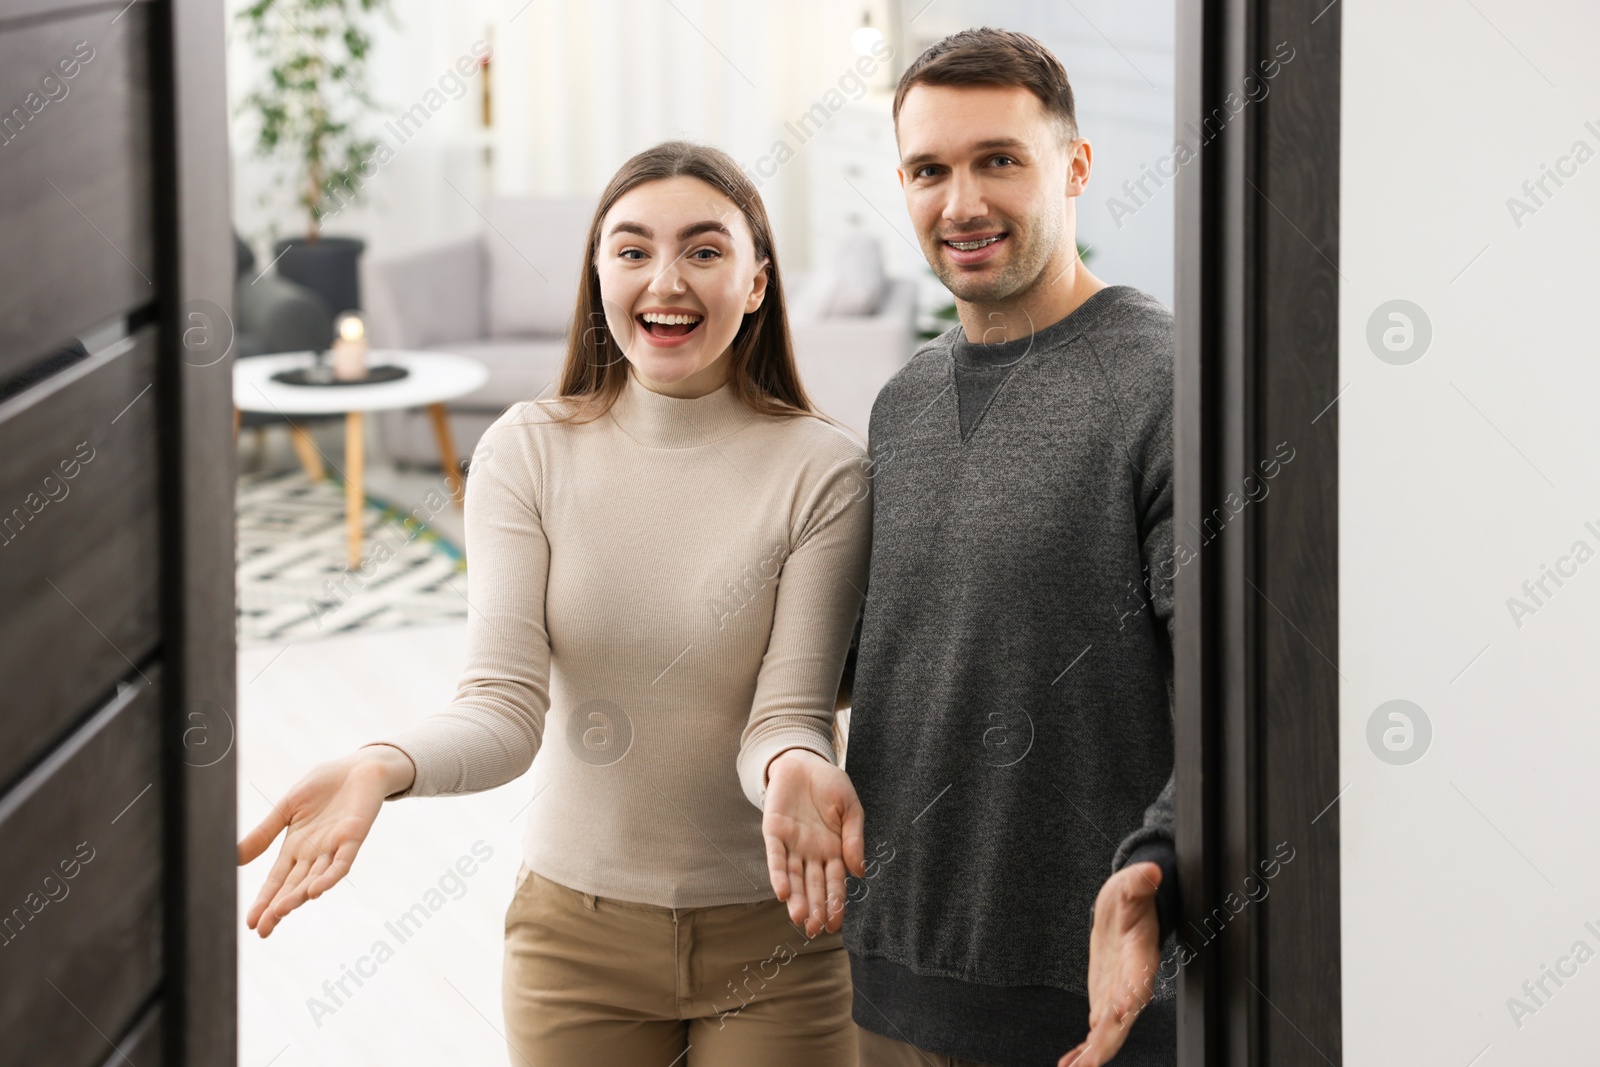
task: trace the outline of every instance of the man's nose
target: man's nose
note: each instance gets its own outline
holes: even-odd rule
[[[943,214],[945,220],[952,223],[961,224],[987,216],[987,205],[979,182],[972,178],[956,174],[948,184],[948,193]]]

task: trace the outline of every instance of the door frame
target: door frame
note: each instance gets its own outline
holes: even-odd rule
[[[1175,583],[1176,843],[1184,904],[1179,934],[1194,954],[1179,970],[1179,1063],[1187,1067],[1321,1067],[1342,1062],[1339,865],[1338,474],[1338,271],[1341,12],[1336,0],[1180,0],[1177,6],[1177,130],[1191,144],[1216,108],[1228,118],[1178,174],[1176,194],[1175,387],[1175,543],[1188,542],[1195,554],[1180,558]],[[1282,41],[1294,50],[1260,96],[1230,111],[1227,94],[1252,94],[1244,79],[1273,58]],[[1293,451],[1290,461],[1269,466],[1284,443]]]
[[[149,3],[158,257],[156,318],[162,345],[155,394],[160,409],[162,496],[162,656],[167,663],[162,754],[165,788],[163,1059],[175,1067],[230,1067],[237,1062],[237,846],[235,541],[234,506],[236,463],[232,426],[233,248],[223,5],[202,0]]]

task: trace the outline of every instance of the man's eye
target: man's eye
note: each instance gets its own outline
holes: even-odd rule
[[[918,168],[914,176],[917,177],[931,177],[933,172],[937,168],[933,165],[925,165]]]
[[[993,162],[997,164],[1011,164],[1016,162],[1012,157],[1004,156],[994,157]]]

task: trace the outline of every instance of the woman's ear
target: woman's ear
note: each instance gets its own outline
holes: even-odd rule
[[[753,280],[751,293],[746,304],[745,314],[750,314],[757,310],[763,302],[765,294],[770,278],[769,266],[770,260],[762,258],[757,274]]]

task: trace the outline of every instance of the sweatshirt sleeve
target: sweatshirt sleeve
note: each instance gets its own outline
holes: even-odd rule
[[[1159,399],[1145,420],[1138,441],[1130,443],[1130,459],[1134,467],[1141,559],[1152,625],[1158,636],[1169,703],[1169,724],[1174,695],[1172,630],[1174,614],[1173,579],[1179,561],[1174,552],[1173,515],[1173,467],[1171,390],[1169,379],[1164,389],[1152,390]],[[1174,779],[1171,771],[1164,787],[1145,809],[1142,825],[1124,838],[1113,856],[1114,872],[1133,862],[1148,860],[1161,864],[1164,876],[1157,890],[1157,909],[1161,916],[1163,938],[1175,924],[1179,901],[1174,849],[1175,830]]]
[[[833,742],[834,706],[852,632],[865,589],[871,530],[870,485],[859,454],[832,467],[799,508],[790,551],[779,574],[771,636],[760,669],[750,717],[742,735],[737,767],[744,794],[758,809],[764,805],[767,763],[786,748],[804,748],[837,763]]]
[[[417,767],[412,786],[385,799],[481,792],[513,780],[528,770],[540,745],[549,701],[550,646],[545,621],[545,591],[550,549],[541,523],[536,463],[518,440],[517,408],[512,409],[484,434],[471,462],[464,500],[465,539],[470,562],[466,595],[468,613],[466,658],[454,698],[446,708],[405,729],[370,744],[388,744],[403,751]]]

